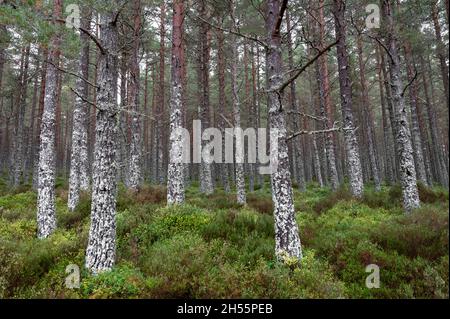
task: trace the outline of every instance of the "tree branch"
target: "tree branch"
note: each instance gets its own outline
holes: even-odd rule
[[[91,101],[90,101],[82,96],[81,94],[71,87],[69,87],[72,92],[76,95],[84,102],[89,104],[89,105],[93,106],[98,109],[100,110],[102,109],[98,108],[96,104]]]
[[[60,71],[67,74],[72,75],[82,80],[88,84],[95,88],[98,88],[98,86],[94,84],[87,79],[73,72],[63,69],[52,62],[48,60],[44,60],[42,61],[51,65]]]
[[[415,73],[414,75],[404,88],[401,95],[403,97],[406,91],[411,84],[412,86],[412,84],[416,79],[418,75],[417,69],[416,71],[415,69]]]
[[[194,17],[200,20],[214,28],[222,31],[228,33],[239,36],[248,40],[250,40],[256,42],[265,48],[268,48],[268,45],[264,42],[260,40],[257,38],[247,35],[228,29],[226,29],[224,28],[213,24],[203,18],[199,16],[196,16]]]
[[[292,82],[296,80],[303,72],[321,56],[328,51],[339,42],[335,41],[322,50],[318,52],[318,54],[310,60],[303,66],[300,68],[292,70],[293,71],[297,71],[294,75],[284,82],[279,86],[275,88],[270,90],[269,92],[275,92],[273,91],[281,92]]]
[[[89,36],[94,42],[101,52],[103,54],[105,54],[106,50],[104,48],[101,44],[100,40],[94,35],[87,30],[81,27],[78,27],[79,30]],[[62,23],[66,24],[66,20],[62,19],[55,19],[56,22]]]
[[[286,140],[289,140],[296,137],[296,136],[303,135],[311,135],[315,134],[328,133],[338,131],[355,130],[358,128],[340,127],[333,127],[329,129],[319,130],[307,131],[305,130],[299,131],[286,138]]]

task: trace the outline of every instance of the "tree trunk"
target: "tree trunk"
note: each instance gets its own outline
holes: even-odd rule
[[[30,45],[26,45],[28,46],[23,50],[23,55],[24,63],[23,68],[21,72],[20,87],[18,108],[16,125],[14,129],[14,150],[13,148],[14,156],[14,166],[13,187],[18,187],[22,180],[22,175],[24,170],[25,142],[25,121],[26,103],[28,83],[29,55],[30,57]]]
[[[388,49],[390,80],[392,92],[392,99],[394,115],[395,120],[394,124],[396,128],[394,132],[395,136],[395,142],[397,146],[397,156],[399,164],[399,168],[400,180],[402,185],[403,199],[403,205],[406,212],[410,212],[411,210],[420,206],[419,196],[417,186],[416,174],[412,149],[409,126],[406,109],[403,96],[403,85],[401,77],[401,68],[398,50],[397,37],[395,33],[395,26],[393,18],[393,12],[391,0],[383,0],[382,4],[383,10],[383,16],[387,26],[386,35],[386,45]]]
[[[380,53],[380,49],[377,45],[376,49],[377,69],[378,83],[379,81],[380,100],[382,117],[383,137],[384,147],[385,175],[386,179],[389,184],[393,183],[395,179],[395,164],[394,153],[392,149],[392,137],[391,122],[388,115],[389,111],[386,106],[387,100],[385,96],[384,87],[384,81],[383,72],[381,62]]]
[[[222,134],[222,149],[225,150],[225,121],[222,116],[226,113],[226,105],[225,82],[225,66],[224,43],[224,35],[222,30],[217,30],[217,56],[219,88],[218,115],[219,113],[218,124],[219,128]],[[228,163],[223,163],[219,166],[221,166],[220,173],[222,184],[226,193],[230,192],[230,189],[228,173]]]
[[[119,110],[117,103],[117,89],[118,65],[117,61],[118,47],[118,32],[115,20],[116,13],[102,14],[100,20],[100,40],[103,50],[99,56],[98,73],[97,105],[95,147],[93,170],[91,220],[88,245],[86,252],[86,268],[94,274],[111,269],[115,262],[116,252],[116,202],[117,184],[116,173],[117,133],[118,124],[117,117]]]
[[[351,81],[349,73],[349,60],[346,45],[346,24],[344,15],[345,11],[345,5],[343,0],[334,0],[335,29],[337,41],[337,55],[339,74],[341,104],[341,108],[343,121],[345,146],[350,187],[353,196],[357,197],[361,197],[363,192],[363,183],[362,170],[359,153],[359,148],[355,132],[355,128],[353,122],[352,97],[352,92]]]
[[[443,87],[445,95],[447,107],[449,110],[449,70],[446,62],[447,56],[445,52],[445,46],[442,39],[441,28],[439,23],[438,8],[438,1],[431,4],[431,15],[433,22],[434,26],[437,45],[437,49],[436,47],[438,58],[440,63],[440,67],[441,75],[443,83]],[[447,119],[447,125],[448,123],[448,117]]]
[[[270,152],[272,196],[274,207],[275,229],[275,253],[279,261],[285,261],[295,259],[301,260],[302,256],[302,252],[297,223],[296,224],[291,178],[289,168],[290,167],[288,153],[288,149],[286,139],[286,125],[285,114],[282,107],[282,92],[278,92],[277,89],[282,82],[282,62],[280,29],[282,16],[280,13],[280,0],[268,0],[266,8],[266,27],[268,48],[266,69],[268,73],[268,78],[269,126],[271,138]],[[275,137],[278,141],[278,149],[276,144],[272,142]]]
[[[306,191],[305,175],[304,164],[304,160],[302,145],[302,136],[300,135],[292,139],[295,163],[294,171],[296,171],[296,179],[298,187],[300,191]],[[300,129],[299,123],[301,119],[297,114],[299,110],[296,91],[296,84],[294,80],[290,85],[290,99],[291,109],[294,114],[292,114],[293,122],[293,131],[297,133]],[[288,66],[290,70],[294,68],[293,54],[292,41],[291,36],[289,31],[287,35],[288,57]],[[291,29],[290,17],[288,12],[286,12],[286,20],[287,30]]]
[[[129,169],[127,183],[128,181],[128,187],[136,191],[142,181],[142,147],[140,105],[139,94],[140,96],[140,85],[139,50],[142,24],[141,21],[141,0],[134,0],[133,3],[134,28],[133,43],[133,48],[130,63],[130,75],[129,96],[129,104],[131,111],[130,117],[131,119],[131,134],[128,165],[127,166]]]
[[[55,129],[56,125],[55,121],[56,107],[58,97],[57,83],[58,71],[55,66],[58,64],[60,53],[60,34],[56,33],[52,38],[51,45],[49,49],[47,69],[45,85],[45,93],[41,126],[40,139],[39,166],[38,189],[37,218],[38,230],[37,234],[38,238],[47,238],[56,228],[55,199],[55,172],[56,168],[55,157],[56,153],[55,140]],[[62,10],[62,0],[53,0],[53,15],[55,19],[61,16]]]
[[[185,193],[184,184],[183,150],[186,146],[185,136],[181,134],[180,129],[183,128],[182,99],[183,90],[182,85],[182,64],[184,51],[182,49],[182,33],[184,17],[184,5],[182,0],[175,0],[173,4],[172,50],[171,73],[171,89],[170,112],[170,148],[168,172],[167,199],[167,204],[180,204],[184,202]]]
[[[366,71],[363,56],[363,48],[361,35],[358,35],[357,43],[358,49],[358,57],[361,88],[362,101],[363,115],[365,119],[365,123],[367,134],[369,157],[370,165],[373,176],[376,191],[381,191],[381,183],[379,171],[377,163],[376,155],[376,151],[374,139],[373,125],[370,102],[369,97],[367,83],[365,76]]]
[[[89,94],[88,83],[79,77],[76,83],[76,92],[82,96],[75,95],[75,107],[73,113],[72,146],[71,151],[69,184],[68,207],[72,212],[78,204],[80,191],[89,189],[88,162],[87,144],[88,144],[87,120],[90,105],[81,98],[88,100]],[[89,79],[89,37],[85,33],[81,32],[81,49],[79,59],[79,75],[85,79]],[[90,30],[91,14],[90,9],[84,7],[82,22],[81,26],[86,30]]]
[[[411,129],[415,166],[418,180],[422,182],[423,184],[428,185],[426,173],[422,145],[422,139],[420,133],[418,115],[419,117],[418,110],[417,86],[414,78],[415,74],[414,73],[415,68],[413,64],[410,44],[406,43],[404,47],[407,72],[407,77],[411,84],[409,88],[410,109],[411,117]]]
[[[319,84],[320,104],[322,117],[327,118],[324,128],[330,129],[329,128],[333,127],[333,116],[334,118],[330,97],[330,91],[327,58],[327,52],[318,59],[319,69],[319,74],[318,78]],[[337,190],[339,186],[338,171],[337,173],[334,141],[334,134],[330,132],[325,134],[325,147],[329,173],[329,178],[332,190]],[[319,32],[319,47],[324,48],[325,26],[325,22],[323,10],[324,6],[324,0],[319,0],[319,10],[318,14]]]
[[[238,91],[237,76],[238,50],[237,38],[235,35],[232,40],[231,48],[232,47],[231,79],[232,99],[234,119],[234,125],[236,129],[241,127],[241,123],[240,104]],[[245,204],[246,202],[245,180],[244,171],[244,164],[243,152],[242,152],[236,150],[242,150],[244,141],[236,136],[235,141],[235,177],[236,181],[237,201],[240,204]],[[235,1],[231,1],[231,9],[234,16],[235,6]],[[234,24],[234,30],[236,27]]]

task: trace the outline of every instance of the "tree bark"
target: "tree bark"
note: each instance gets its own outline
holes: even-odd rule
[[[217,30],[217,56],[219,88],[219,92],[218,111],[219,114],[218,123],[219,128],[222,134],[222,149],[225,150],[225,121],[221,115],[226,114],[225,74],[225,65],[224,42],[224,35],[222,30]],[[219,166],[221,166],[220,175],[223,187],[226,193],[230,192],[229,178],[228,173],[228,163],[223,163]]]
[[[37,234],[38,238],[45,238],[52,234],[56,228],[55,197],[55,182],[56,168],[55,157],[56,153],[55,140],[55,131],[56,125],[55,120],[56,106],[58,97],[57,83],[58,69],[54,66],[58,64],[60,53],[60,34],[56,33],[52,38],[48,56],[48,60],[45,85],[45,95],[43,103],[43,112],[41,125],[40,140],[39,165],[37,216],[38,231]],[[62,10],[62,0],[53,0],[53,15],[55,19],[61,16]]]
[[[172,44],[171,79],[170,121],[170,147],[168,172],[167,201],[168,204],[180,204],[184,202],[185,193],[183,155],[183,150],[186,146],[185,136],[181,134],[179,130],[183,127],[182,98],[183,91],[182,84],[182,64],[184,52],[182,48],[182,41],[184,14],[184,5],[182,0],[175,0],[173,4]]]
[[[301,260],[302,256],[302,252],[297,223],[295,217],[292,186],[289,166],[290,168],[286,138],[286,126],[285,113],[282,105],[283,93],[275,90],[282,82],[282,61],[280,28],[282,16],[282,12],[280,12],[280,0],[268,0],[266,7],[266,27],[268,48],[266,69],[268,73],[269,128],[272,140],[272,134],[278,141],[278,150],[275,149],[277,145],[272,142],[270,146],[270,159],[272,170],[271,174],[272,198],[274,205],[275,231],[275,253],[279,261],[285,261],[294,259]]]
[[[425,185],[429,185],[426,174],[425,167],[423,151],[422,146],[422,141],[418,118],[419,116],[418,108],[417,87],[416,82],[414,78],[415,76],[414,72],[415,68],[413,64],[410,44],[406,43],[404,47],[405,54],[405,58],[407,73],[407,77],[411,84],[409,87],[410,111],[411,115],[411,131],[415,164],[416,171],[418,180],[422,182]]]
[[[237,38],[235,35],[232,40],[231,49],[232,53],[231,72],[231,79],[232,99],[234,118],[234,123],[235,129],[241,127],[241,121],[240,104],[238,91],[237,76],[238,50]],[[245,178],[244,173],[244,164],[243,152],[236,152],[235,157],[235,177],[236,181],[237,201],[240,204],[245,204],[246,202]],[[243,149],[243,141],[239,138],[235,138],[235,150]],[[231,8],[234,17],[235,7],[235,1],[231,1]],[[233,25],[234,30],[237,28]]]
[[[129,154],[129,159],[127,167],[129,168],[127,181],[129,189],[137,190],[142,181],[142,145],[141,126],[140,93],[140,81],[139,54],[141,31],[142,26],[141,17],[141,0],[134,0],[133,3],[134,30],[133,39],[133,47],[129,65],[130,71],[129,94],[129,107],[131,110],[130,119],[131,117],[131,134]]]
[[[68,205],[69,210],[73,211],[79,202],[80,190],[87,190],[89,187],[88,164],[88,159],[87,146],[88,142],[87,121],[90,106],[81,97],[88,101],[89,85],[83,79],[78,78],[76,84],[76,92],[82,96],[75,95],[75,105],[73,115],[72,143],[70,165]],[[85,79],[89,79],[89,37],[85,33],[81,32],[80,38],[81,42],[81,49],[79,59],[79,75]],[[83,15],[80,26],[87,30],[90,30],[91,12],[89,8],[83,8]]]
[[[94,274],[111,269],[115,262],[116,252],[116,204],[117,182],[116,175],[117,131],[118,127],[117,116],[119,109],[117,103],[117,89],[118,65],[117,61],[118,49],[118,32],[115,20],[116,13],[102,13],[100,20],[100,40],[104,50],[99,54],[97,101],[95,148],[93,170],[91,220],[88,244],[86,251],[86,268]]]
[[[401,77],[401,68],[398,50],[397,36],[395,30],[395,26],[393,16],[392,0],[383,0],[382,5],[383,17],[387,26],[386,31],[386,45],[388,49],[389,59],[389,66],[390,80],[392,92],[392,101],[394,114],[395,136],[395,142],[397,146],[397,156],[399,164],[399,168],[400,180],[402,185],[403,199],[403,205],[406,212],[410,212],[411,210],[420,206],[415,167],[410,136],[411,137],[405,104],[403,96],[403,85]]]
[[[365,119],[365,123],[367,136],[369,156],[370,165],[373,176],[376,191],[381,191],[381,182],[379,170],[377,163],[376,155],[376,151],[374,139],[373,124],[372,115],[368,91],[367,82],[365,76],[366,71],[363,56],[363,48],[361,35],[358,35],[357,43],[358,51],[358,57],[361,88],[362,103],[363,113]]]
[[[353,120],[352,99],[352,90],[351,81],[349,73],[349,60],[346,45],[346,25],[344,13],[345,13],[345,4],[343,0],[334,0],[335,29],[337,41],[337,55],[339,74],[341,105],[341,109],[343,121],[343,126],[348,129],[344,130],[345,149],[346,151],[348,174],[350,185],[350,189],[354,197],[361,197],[363,192],[363,183],[362,170],[359,152],[359,147],[357,142]]]

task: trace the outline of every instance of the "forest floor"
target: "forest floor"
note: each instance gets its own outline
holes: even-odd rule
[[[165,207],[165,188],[156,186],[146,186],[133,195],[120,186],[117,205],[117,263],[112,271],[95,276],[88,275],[83,266],[89,228],[90,196],[84,193],[79,206],[72,214],[67,209],[67,184],[59,179],[57,185],[57,210],[58,230],[48,239],[36,240],[36,193],[26,186],[12,191],[0,179],[0,298],[448,298],[449,274],[448,192],[441,189],[420,187],[422,207],[405,216],[401,208],[401,191],[398,186],[384,187],[378,194],[368,187],[361,201],[352,199],[345,187],[336,192],[310,184],[304,193],[295,190],[295,203],[304,256],[301,266],[281,265],[274,260],[274,233],[271,196],[269,185],[248,195],[248,205],[244,207],[237,205],[233,194],[226,194],[220,190],[208,197],[200,193],[196,184],[191,185],[186,191],[186,204],[178,207]],[[66,287],[66,266],[76,263],[81,269],[81,288],[70,289]],[[367,288],[365,282],[368,274],[365,270],[370,263],[380,267],[380,288]]]

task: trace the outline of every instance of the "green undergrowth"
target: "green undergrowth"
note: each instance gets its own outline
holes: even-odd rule
[[[300,267],[289,267],[276,261],[274,254],[274,230],[270,189],[268,184],[247,195],[248,204],[244,206],[236,204],[234,193],[228,194],[221,189],[210,195],[201,194],[195,182],[187,188],[185,205],[167,207],[164,187],[147,185],[134,192],[127,191],[121,184],[117,198],[117,262],[112,271],[93,276],[84,269],[84,256],[89,230],[90,196],[87,192],[81,195],[80,203],[73,213],[67,210],[67,182],[58,178],[56,209],[58,229],[52,236],[43,240],[36,239],[36,193],[28,186],[12,190],[8,189],[6,181],[0,180],[0,298],[448,298],[448,192],[439,188],[429,188],[419,185],[422,206],[409,214],[404,214],[401,205],[401,189],[397,186],[385,186],[377,193],[369,185],[360,199],[353,199],[346,186],[334,191],[311,183],[304,192],[294,189],[296,215],[303,248],[303,258]],[[66,287],[66,267],[72,264],[79,266],[81,280],[79,288],[70,289]],[[366,266],[376,264],[380,271],[380,288],[366,288]]]

